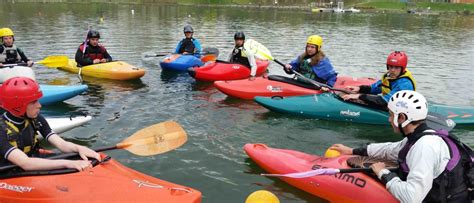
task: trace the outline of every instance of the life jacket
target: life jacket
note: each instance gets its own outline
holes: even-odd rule
[[[411,82],[413,86],[414,90],[413,88],[414,92],[416,89],[416,82],[411,73],[409,70],[406,70],[403,74],[396,78],[390,78],[387,73],[383,75],[381,80],[382,82],[381,84],[382,94],[385,95],[389,94],[391,92],[392,86],[394,83],[396,81],[402,78],[408,78]]]
[[[406,160],[406,156],[413,145],[422,137],[426,135],[439,135],[447,145],[450,151],[451,158],[448,162],[444,171],[438,177],[433,180],[433,186],[423,201],[430,202],[449,202],[451,198],[459,197],[459,195],[468,195],[472,197],[474,192],[468,188],[473,188],[474,168],[473,169],[474,157],[472,150],[466,145],[460,141],[457,137],[448,134],[447,130],[439,130],[434,133],[432,132],[425,132],[414,135],[413,139],[410,139],[400,151],[398,155],[398,162],[400,166],[399,175],[400,178],[405,181],[410,170],[407,165]]]
[[[1,46],[3,47],[3,51],[4,52],[0,53],[0,63],[8,64],[12,64],[20,62],[22,60],[17,48],[14,44],[10,47],[8,47],[3,44]]]
[[[106,51],[105,47],[99,45],[95,47],[91,46],[88,42],[85,52],[84,51],[84,44],[81,44],[79,48],[84,53],[83,57],[84,58],[90,58],[93,60],[98,59],[100,60],[104,58],[104,55]]]
[[[192,54],[194,54],[195,50],[195,46],[193,42],[194,39],[192,38],[186,38],[181,41],[181,45],[178,53],[181,54],[185,52]]]
[[[232,52],[232,56],[230,62],[235,63],[237,63],[245,66],[249,68],[251,67],[248,59],[246,53],[242,50],[244,49],[242,45],[241,47],[235,47]]]
[[[316,74],[313,71],[313,67],[311,64],[311,57],[306,57],[303,59],[299,59],[300,64],[297,70],[297,72],[301,73],[302,74],[306,77],[321,83],[326,84],[327,82],[327,81],[321,78]]]
[[[35,127],[39,124],[35,124],[36,120],[26,119],[23,128],[20,133],[20,129],[11,122],[0,117],[0,126],[5,130],[8,137],[7,139],[11,145],[16,147],[22,151],[29,156],[33,156],[33,155],[38,153],[39,149],[39,137],[37,133],[38,131],[37,127]]]

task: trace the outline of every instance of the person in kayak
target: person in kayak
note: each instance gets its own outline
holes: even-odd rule
[[[1,28],[0,31],[0,36],[2,40],[2,44],[0,47],[0,66],[3,64],[15,64],[20,63],[22,62],[27,64],[30,68],[33,64],[33,62],[27,58],[23,51],[14,44],[15,39],[13,31],[9,28]]]
[[[87,157],[101,160],[98,153],[86,147],[66,141],[52,131],[48,123],[40,113],[41,105],[38,100],[42,97],[42,92],[39,88],[39,85],[32,79],[25,77],[14,77],[6,81],[0,88],[0,107],[6,111],[0,118],[0,164],[4,165],[10,163],[17,165],[25,170],[46,170],[66,168],[76,169],[80,171],[91,168],[91,164]],[[83,160],[51,160],[39,158],[39,143],[38,138],[41,135],[47,141],[64,153],[77,152]]]
[[[90,30],[87,35],[87,37],[86,42],[80,45],[76,53],[75,58],[76,63],[77,62],[78,66],[84,66],[101,63],[111,62],[112,58],[107,51],[103,46],[99,44],[100,34],[98,31],[94,30]]]
[[[243,32],[239,31],[234,34],[234,38],[235,46],[231,53],[229,58],[229,62],[233,63],[237,63],[245,66],[251,69],[250,78],[252,80],[255,78],[257,70],[256,57],[252,52],[247,50],[244,48],[245,40],[245,35]]]
[[[397,92],[403,90],[411,90],[415,91],[416,87],[416,82],[410,71],[407,68],[408,56],[403,52],[399,51],[395,51],[390,54],[387,58],[386,66],[388,71],[383,75],[381,79],[369,86],[349,86],[345,88],[353,93],[340,96],[345,100],[360,100],[369,105],[378,108],[382,109],[386,109],[388,100]],[[383,95],[377,95],[381,93]]]
[[[471,202],[469,195],[468,188],[472,186],[467,174],[473,175],[472,150],[453,136],[448,135],[446,131],[436,131],[428,127],[425,122],[428,115],[428,105],[424,96],[417,92],[410,90],[403,90],[396,93],[389,99],[388,106],[390,115],[389,120],[394,132],[402,134],[403,138],[400,142],[394,142],[370,144],[366,147],[354,149],[340,144],[335,144],[329,148],[338,151],[342,154],[366,156],[388,160],[397,161],[400,166],[398,173],[392,172],[385,168],[385,164],[380,162],[370,165],[373,171],[392,195],[400,201],[413,203],[420,202]]]
[[[175,49],[175,53],[179,54],[188,55],[193,55],[198,58],[200,58],[201,46],[200,41],[192,37],[194,32],[192,26],[188,25],[186,25],[183,30],[185,37],[185,38],[180,41],[177,45]]]
[[[328,57],[327,58],[322,50],[323,38],[317,35],[313,35],[308,37],[306,44],[305,52],[292,61],[288,64],[286,64],[284,69],[287,74],[293,74],[293,71],[297,71],[308,78],[327,85],[333,87],[336,81],[337,77],[337,73],[334,69]],[[324,87],[323,90],[327,91],[328,89]]]

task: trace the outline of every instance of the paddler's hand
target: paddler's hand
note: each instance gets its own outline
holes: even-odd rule
[[[346,101],[349,100],[355,100],[359,99],[360,94],[344,94],[346,95],[342,95],[341,98]]]
[[[84,160],[88,160],[87,156],[88,157],[93,158],[99,160],[97,161],[101,161],[100,154],[89,148],[82,146],[78,146],[78,151],[77,151],[82,159]]]
[[[28,62],[27,60],[27,65],[28,67],[32,67],[33,65],[33,63],[30,59]]]
[[[358,93],[360,91],[360,87],[358,86],[349,86],[345,87],[345,89],[353,93]]]
[[[293,74],[292,66],[288,64],[286,64],[284,68],[284,71],[288,74]]]
[[[100,59],[94,59],[93,61],[93,65],[94,64],[100,63]]]
[[[377,162],[377,163],[372,164],[370,167],[377,176],[380,172],[381,171],[384,169],[385,169],[386,165],[385,167],[385,163],[381,162]]]
[[[79,171],[83,171],[92,168],[92,165],[90,161],[80,160],[63,160],[66,161],[65,166],[67,168],[75,169]]]
[[[329,149],[339,151],[341,154],[346,155],[352,155],[353,153],[353,148],[348,147],[342,144],[336,144],[332,145]]]
[[[321,90],[325,92],[328,92],[330,89],[326,87],[321,87]]]
[[[255,76],[250,76],[249,79],[249,81],[251,81],[255,80]]]
[[[106,59],[102,59],[101,58],[100,63],[106,63],[108,61]]]

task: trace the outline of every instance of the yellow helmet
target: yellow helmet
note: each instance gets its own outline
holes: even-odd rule
[[[14,36],[14,35],[13,31],[9,28],[1,28],[0,31],[0,37],[9,36]]]
[[[319,35],[311,35],[313,36],[309,36],[307,40],[307,44],[312,44],[318,46],[319,51],[320,50],[322,46],[323,42],[322,36],[321,38]]]
[[[277,196],[270,192],[265,190],[261,190],[254,192],[248,196],[245,202],[246,203],[280,203],[280,202]]]

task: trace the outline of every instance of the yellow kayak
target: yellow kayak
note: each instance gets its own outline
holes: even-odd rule
[[[117,80],[130,80],[137,79],[145,75],[145,70],[142,68],[138,68],[125,62],[121,61],[115,61],[113,62],[103,63],[86,66],[82,67],[81,74],[87,76]],[[69,59],[68,66],[58,67],[58,68],[69,72],[78,73],[79,69],[75,60]]]

